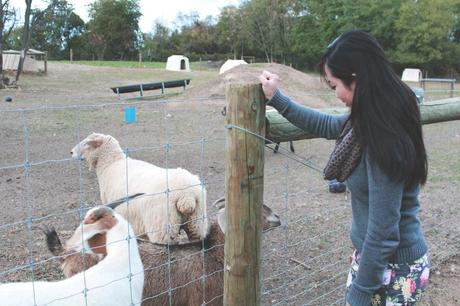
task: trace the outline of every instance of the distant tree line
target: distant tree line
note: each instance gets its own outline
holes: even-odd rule
[[[89,20],[86,24],[74,11],[73,7],[65,0],[49,0],[47,9],[33,11],[31,22],[31,36],[30,47],[48,51],[50,59],[68,59],[71,48],[76,59],[123,60],[137,60],[140,52],[145,61],[164,61],[170,54],[184,54],[192,60],[222,60],[228,58],[254,57],[259,61],[284,63],[300,69],[313,69],[326,46],[336,37],[345,31],[353,29],[362,29],[368,31],[380,41],[398,71],[405,67],[416,67],[429,71],[431,75],[459,75],[460,66],[460,0],[352,0],[243,0],[239,6],[228,6],[221,9],[219,16],[200,19],[198,13],[178,14],[173,30],[160,22],[155,23],[151,32],[142,34],[139,27],[139,20],[142,14],[138,0],[96,0],[89,7]],[[3,48],[19,48],[23,26],[3,29]]]

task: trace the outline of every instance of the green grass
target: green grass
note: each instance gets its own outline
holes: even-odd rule
[[[73,61],[73,63],[81,65],[85,65],[101,67],[127,68],[139,68],[160,69],[165,69],[166,65],[166,62],[144,62],[140,63],[137,61],[99,61],[95,60],[95,61],[84,60],[82,61]],[[200,62],[190,62],[191,70],[205,70],[203,71],[212,70],[217,70],[218,68],[207,65],[207,62],[204,61]],[[71,61],[57,61],[55,62],[71,64]]]
[[[103,67],[126,68],[147,68],[164,69],[166,65],[164,62],[144,62],[140,63],[137,61],[73,61],[73,63],[83,65],[96,66]],[[72,62],[68,61],[58,61],[61,63],[66,63],[70,64]]]

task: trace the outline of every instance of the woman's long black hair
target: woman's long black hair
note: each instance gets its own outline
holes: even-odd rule
[[[428,170],[426,150],[423,139],[420,114],[415,95],[411,89],[404,83],[394,71],[384,51],[376,39],[362,31],[350,31],[341,35],[329,45],[319,65],[321,74],[325,79],[325,66],[327,65],[333,76],[340,79],[347,87],[356,80],[350,119],[355,132],[363,148],[369,155],[391,179],[405,182],[406,186],[412,186],[416,184],[425,184]]]

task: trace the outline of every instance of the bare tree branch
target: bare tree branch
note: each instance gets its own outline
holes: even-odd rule
[[[30,24],[31,8],[32,0],[25,0],[26,6],[25,16],[24,31],[22,39],[23,41],[23,47],[21,51],[20,59],[18,65],[17,73],[16,74],[15,83],[17,83],[22,72],[23,71],[24,63],[29,48],[30,32]]]

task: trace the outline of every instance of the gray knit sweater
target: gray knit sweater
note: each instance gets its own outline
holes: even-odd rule
[[[358,274],[347,294],[347,302],[353,306],[369,306],[375,290],[381,287],[383,280],[383,272],[388,263],[411,263],[424,255],[427,251],[427,245],[424,238],[420,222],[417,216],[420,207],[418,198],[420,187],[405,188],[404,183],[392,181],[364,152],[360,163],[346,182],[351,193],[352,221],[351,240],[356,249],[362,253]],[[268,104],[279,111],[285,118],[298,127],[323,138],[333,139],[338,137],[346,120],[349,115],[329,115],[303,106],[292,101],[278,90]]]

